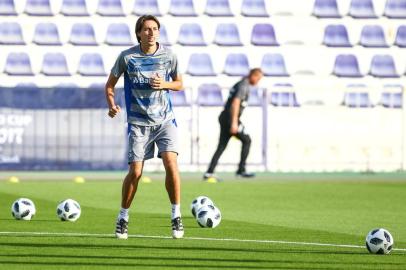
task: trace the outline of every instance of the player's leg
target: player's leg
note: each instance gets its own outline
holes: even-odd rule
[[[205,179],[209,179],[207,178],[213,177],[213,174],[216,167],[219,159],[226,148],[227,145],[231,137],[231,135],[229,129],[229,124],[220,122],[220,133],[218,145],[216,150],[212,158],[208,168],[206,172],[203,177]]]
[[[254,173],[250,173],[246,171],[246,162],[250,149],[251,143],[251,139],[249,135],[245,132],[245,129],[241,122],[238,130],[239,130],[236,136],[242,143],[241,155],[240,156],[240,161],[237,172],[237,176],[242,177],[254,177],[255,175]]]

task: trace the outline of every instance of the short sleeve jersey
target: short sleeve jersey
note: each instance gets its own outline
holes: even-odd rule
[[[249,97],[250,85],[247,78],[243,78],[243,79],[236,83],[230,90],[229,96],[227,101],[225,105],[224,111],[228,114],[225,115],[230,115],[231,105],[234,98],[238,98],[241,100],[239,113],[239,117],[240,117],[244,109],[247,105],[248,99]]]
[[[110,72],[118,79],[124,72],[124,87],[127,115],[127,122],[144,126],[151,126],[158,125],[167,121],[174,119],[174,115],[171,104],[169,90],[159,90],[151,88],[150,82],[152,78],[158,75],[169,81],[178,75],[178,65],[176,56],[167,48],[159,44],[157,51],[153,54],[147,55],[142,52],[139,45],[130,48],[120,53],[120,54]]]

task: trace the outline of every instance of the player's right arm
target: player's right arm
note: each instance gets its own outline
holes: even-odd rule
[[[115,77],[111,72],[105,86],[105,90],[106,98],[108,106],[109,109],[108,114],[111,118],[115,117],[117,113],[119,113],[121,109],[120,108],[119,106],[115,104],[114,96],[115,92],[114,93],[115,86],[119,78]]]

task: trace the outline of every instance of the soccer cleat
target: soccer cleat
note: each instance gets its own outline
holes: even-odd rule
[[[120,218],[122,219],[117,220],[115,234],[118,239],[127,239],[128,237],[128,221],[124,220],[126,219]]]
[[[172,225],[172,237],[175,239],[183,238],[184,232],[184,228],[182,222],[181,217],[177,217],[171,221]]]
[[[206,172],[203,176],[203,181],[205,181],[211,183],[216,183],[220,181],[221,181],[216,175],[212,173],[208,173]]]
[[[236,175],[238,177],[246,178],[250,178],[255,177],[255,173],[251,173],[247,172],[243,171],[245,172],[237,172]]]

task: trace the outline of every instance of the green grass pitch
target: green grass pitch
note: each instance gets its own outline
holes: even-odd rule
[[[339,175],[305,175],[262,174],[254,180],[237,180],[230,174],[223,174],[224,181],[216,184],[200,182],[200,174],[182,174],[182,211],[185,228],[185,238],[176,240],[170,238],[170,206],[165,189],[162,174],[150,174],[153,183],[141,183],[130,213],[129,240],[119,240],[112,237],[120,200],[121,180],[109,180],[109,175],[96,174],[93,178],[102,180],[90,180],[78,185],[72,181],[28,180],[15,184],[0,180],[0,269],[236,269],[406,269],[406,181],[395,175]],[[189,209],[190,201],[200,195],[208,195],[222,211],[222,223],[216,229],[203,229],[198,226]],[[395,250],[387,256],[369,254],[364,246],[365,236],[372,228],[384,227],[391,232],[395,240]],[[82,215],[76,223],[58,221],[56,215],[57,202],[67,198],[76,199],[82,206]],[[13,219],[10,208],[13,201],[21,196],[32,199],[36,205],[37,214],[32,221],[18,221]],[[61,173],[48,178],[44,175],[44,179],[60,179]]]

